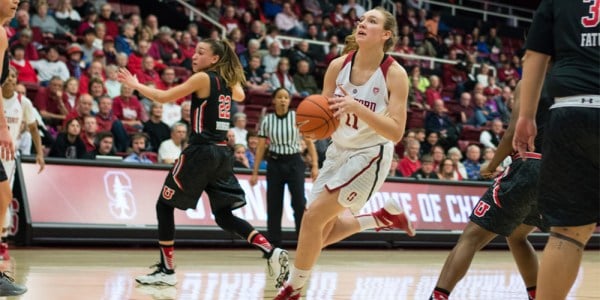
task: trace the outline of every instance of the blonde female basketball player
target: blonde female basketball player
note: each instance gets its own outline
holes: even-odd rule
[[[397,25],[394,17],[382,8],[378,7],[367,12],[362,16],[351,36],[347,37],[344,55],[331,62],[325,75],[323,95],[330,99],[331,107],[340,121],[340,125],[332,137],[332,143],[327,152],[326,159],[309,197],[309,206],[304,215],[300,232],[296,258],[288,281],[275,299],[299,299],[300,293],[323,247],[339,241],[362,230],[392,228],[405,229],[410,236],[414,235],[414,229],[398,204],[392,201],[385,204],[384,208],[372,214],[353,217],[340,215],[348,208],[355,215],[383,183],[390,166],[394,150],[394,143],[399,142],[405,130],[408,81],[406,71],[392,58],[384,54],[396,44]]]

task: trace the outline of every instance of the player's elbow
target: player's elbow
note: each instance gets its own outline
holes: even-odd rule
[[[395,131],[392,133],[390,133],[390,140],[395,144],[396,144],[401,141],[404,133],[403,130],[398,130],[400,131]]]

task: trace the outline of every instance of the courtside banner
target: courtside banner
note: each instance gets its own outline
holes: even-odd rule
[[[31,163],[22,163],[22,167],[30,214],[32,223],[103,224],[143,227],[156,225],[155,204],[168,171],[163,169],[119,168],[112,167],[48,164],[42,174],[37,174],[38,167]],[[385,201],[390,198],[401,204],[418,230],[462,230],[469,219],[470,213],[486,189],[485,186],[446,185],[419,183],[386,182],[380,191],[374,194],[361,213],[369,213],[382,207]],[[266,177],[261,176],[257,185],[252,188],[249,184],[250,175],[238,174],[240,184],[246,192],[248,205],[234,211],[236,215],[245,219],[255,226],[266,227]],[[185,211],[176,210],[176,225],[216,226],[205,194],[196,208]],[[284,228],[293,229],[293,215],[289,197],[286,193],[282,224]],[[306,187],[307,195],[313,184],[307,179]]]

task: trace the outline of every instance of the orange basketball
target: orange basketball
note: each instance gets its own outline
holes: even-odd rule
[[[328,138],[337,128],[339,123],[338,119],[334,117],[329,105],[327,98],[318,94],[314,94],[306,97],[299,105],[296,110],[296,122],[301,133],[306,136],[315,139],[321,139]]]

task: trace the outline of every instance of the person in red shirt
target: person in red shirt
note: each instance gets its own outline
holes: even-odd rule
[[[32,29],[24,28],[18,34],[17,39],[12,42],[12,45],[21,44],[24,48],[24,58],[28,60],[40,60],[39,54],[37,50],[36,44],[33,40],[33,34]]]
[[[418,141],[414,139],[410,139],[407,143],[407,148],[406,153],[400,161],[398,165],[398,170],[403,177],[409,177],[416,171],[421,168],[421,163],[419,159],[420,145]]]
[[[228,33],[229,33],[235,28],[239,28],[239,23],[238,19],[235,14],[235,7],[232,5],[228,5],[225,10],[223,16],[219,19],[219,23],[225,27],[227,32]]]
[[[61,124],[68,113],[68,111],[62,97],[63,91],[63,81],[57,76],[53,76],[50,80],[48,87],[39,89],[34,102],[35,106],[39,111],[47,125],[55,128]]]
[[[176,82],[176,76],[174,68],[170,67],[167,67],[161,71],[161,80],[156,84],[156,88],[162,90],[167,90],[178,85]],[[180,104],[186,100],[190,99],[189,95],[176,100],[177,104]]]
[[[152,57],[156,61],[160,62],[167,65],[175,65],[181,63],[181,53],[179,49],[179,46],[175,40],[172,36],[172,30],[168,27],[162,26],[159,31],[158,38],[153,41],[147,54]]]
[[[154,59],[150,56],[145,56],[142,61],[142,69],[136,73],[135,73],[140,83],[145,84],[152,81],[156,87],[160,81],[160,77],[158,73],[155,69]]]
[[[12,46],[11,51],[12,57],[10,61],[10,65],[14,67],[17,71],[18,76],[17,78],[18,82],[34,83],[38,83],[37,73],[30,63],[28,59],[25,58],[25,50],[23,45],[18,43]]]
[[[82,128],[84,125],[84,117],[92,115],[92,111],[93,99],[91,95],[87,94],[82,94],[77,105],[75,110],[71,111],[65,118],[63,123],[63,127],[66,128],[66,124],[73,119],[77,119],[77,120]]]
[[[98,126],[97,121],[95,116],[91,115],[83,116],[83,124],[80,136],[84,143],[86,148],[86,152],[90,152],[96,150],[95,141],[98,131],[97,132]]]
[[[187,32],[182,33],[182,38],[179,44],[179,48],[181,53],[181,58],[182,60],[181,65],[185,67],[191,71],[191,66],[192,58],[195,53],[196,44],[193,39],[191,33]]]
[[[426,100],[427,105],[431,108],[435,107],[434,106],[434,101],[442,98],[441,94],[442,88],[439,77],[435,75],[431,75],[429,79],[430,83],[429,87],[427,88],[425,92]]]
[[[69,113],[75,109],[79,100],[80,95],[79,90],[79,80],[73,77],[71,77],[64,83],[64,90],[62,94],[63,104],[64,102],[65,107]]]
[[[86,93],[88,93],[88,88],[90,80],[90,79],[95,77],[100,78],[104,81],[105,79],[104,71],[104,67],[101,62],[95,61],[90,64],[90,65],[84,74],[81,75],[79,85],[79,91],[81,94]]]
[[[137,98],[133,93],[134,90],[126,85],[122,85],[121,90],[121,95],[114,98],[113,107],[113,112],[118,119],[122,122],[127,133],[131,134],[141,132],[143,126],[142,122],[148,119],[141,104]]]
[[[118,36],[119,32],[119,27],[117,22],[115,20],[117,19],[113,13],[111,4],[107,3],[101,6],[100,13],[98,17],[98,22],[104,23],[106,28],[106,35],[114,38]]]

